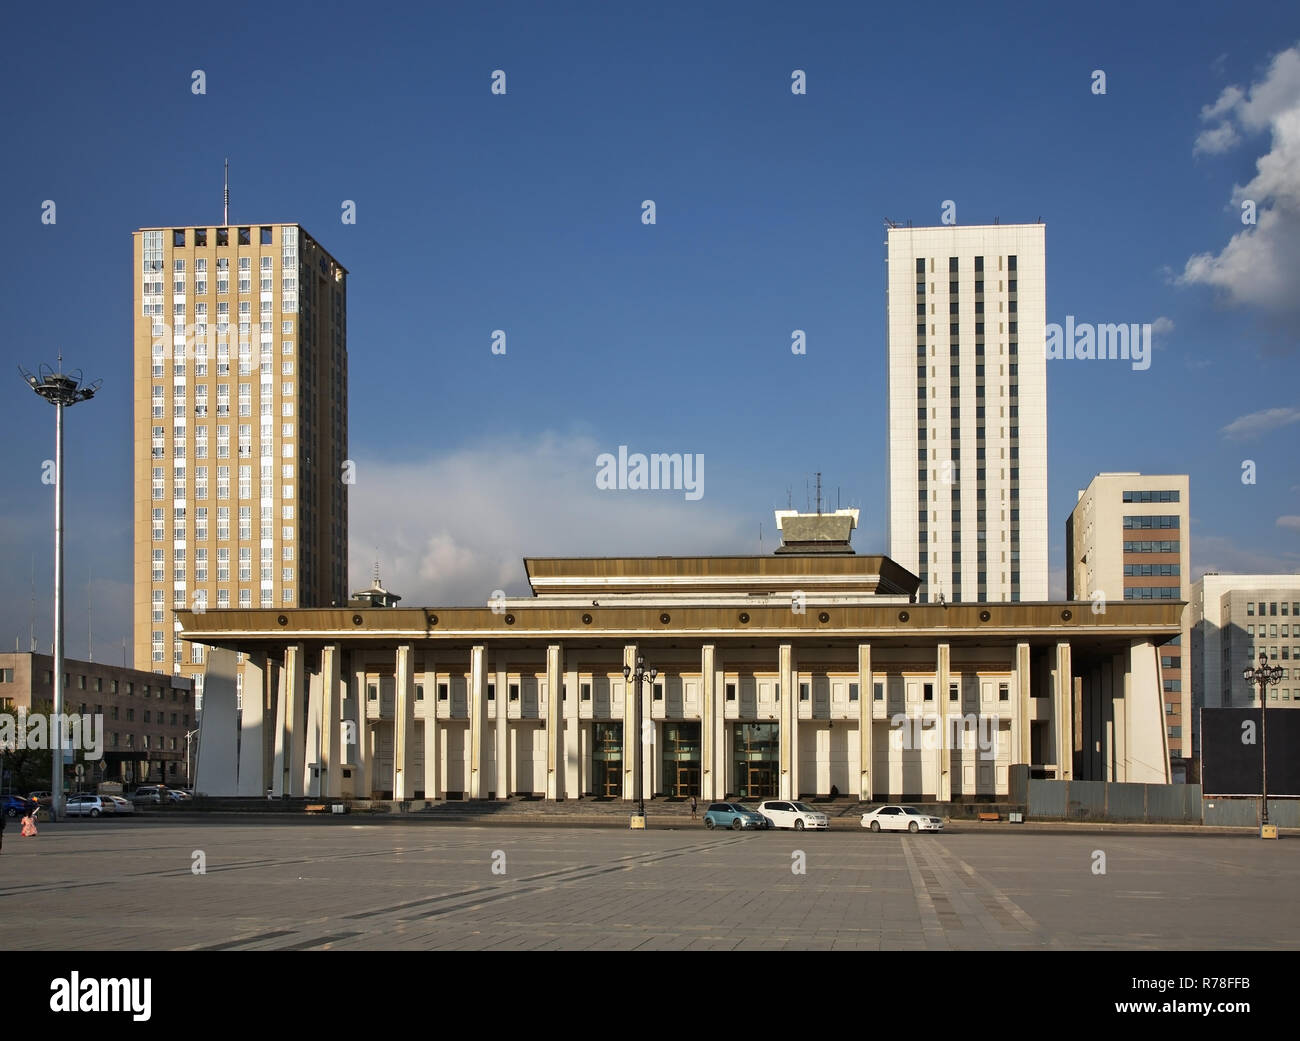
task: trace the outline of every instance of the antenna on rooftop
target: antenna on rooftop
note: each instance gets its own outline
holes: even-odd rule
[[[822,512],[821,472],[816,472],[815,476],[816,480],[816,511],[819,516]]]
[[[225,161],[225,168],[224,191],[223,197],[224,201],[223,210],[223,226],[229,227],[229,163],[228,158]]]

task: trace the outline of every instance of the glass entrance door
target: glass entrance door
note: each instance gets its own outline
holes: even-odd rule
[[[777,783],[779,764],[779,724],[772,722],[747,722],[734,724],[734,775],[738,798],[765,798],[778,796]]]
[[[597,722],[593,726],[592,763],[592,792],[595,797],[618,798],[622,797],[622,723]]]
[[[616,798],[621,797],[621,775],[620,762],[604,762],[598,761],[594,763],[593,778],[593,792],[597,797]]]
[[[700,780],[701,728],[700,723],[665,723],[663,728],[662,776],[664,793],[671,797],[683,798],[700,795]]]

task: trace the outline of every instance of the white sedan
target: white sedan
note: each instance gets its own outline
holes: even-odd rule
[[[816,829],[826,830],[829,826],[829,819],[827,815],[814,810],[801,802],[780,800],[767,800],[760,803],[757,808],[758,812],[769,820],[774,828],[791,828],[795,830]]]
[[[861,823],[864,828],[869,828],[875,832],[892,830],[913,832],[942,830],[944,826],[942,818],[925,814],[914,807],[899,805],[886,805],[862,815]]]

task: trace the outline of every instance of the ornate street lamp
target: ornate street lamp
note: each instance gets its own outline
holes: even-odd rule
[[[1281,667],[1269,665],[1267,654],[1261,650],[1258,667],[1247,666],[1243,671],[1243,677],[1249,684],[1258,685],[1261,709],[1261,750],[1262,802],[1262,825],[1268,825],[1267,784],[1267,742],[1266,715],[1267,686],[1279,684],[1283,671]]]
[[[44,363],[35,375],[19,367],[23,377],[33,391],[56,407],[55,500],[55,548],[54,637],[54,724],[50,727],[52,748],[51,819],[58,820],[63,813],[63,772],[62,731],[64,680],[63,540],[63,408],[92,398],[99,389],[102,381],[84,384],[80,369],[68,374],[61,371],[61,354],[57,373]]]
[[[658,672],[654,667],[646,668],[644,656],[638,655],[635,669],[625,665],[623,671],[626,680],[635,680],[636,701],[635,714],[637,750],[635,757],[636,769],[636,783],[637,813],[644,827],[645,816],[643,792],[644,766],[643,760],[645,745],[642,735],[643,731],[642,718],[642,683],[646,678],[653,684]]]

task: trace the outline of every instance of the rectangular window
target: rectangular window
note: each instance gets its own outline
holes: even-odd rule
[[[799,683],[799,699],[801,702],[810,701],[810,683],[804,682]]]
[[[736,683],[727,683],[725,686],[725,700],[733,703],[736,699]]]
[[[859,683],[850,683],[848,689],[849,702],[857,702],[859,699]]]
[[[1009,683],[1003,682],[999,684],[998,690],[999,696],[999,701],[1005,702],[1009,701]]]
[[[513,683],[509,685],[509,700],[513,702],[519,700],[519,684]]]

